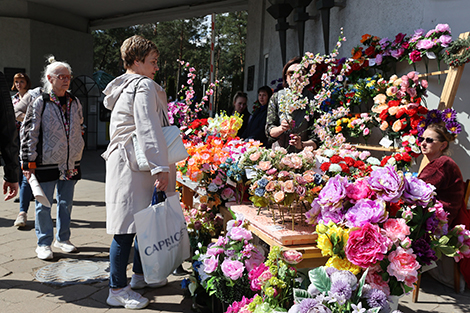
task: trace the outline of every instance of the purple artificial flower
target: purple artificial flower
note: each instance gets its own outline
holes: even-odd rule
[[[251,231],[248,230],[242,227],[233,227],[228,235],[232,240],[241,241],[246,240],[250,240],[253,238],[252,235]]]
[[[307,291],[311,296],[315,296],[321,293],[320,292],[316,287],[315,284],[310,284],[308,287]]]
[[[299,313],[309,313],[313,312],[318,313],[331,313],[331,310],[322,304],[322,303],[315,299],[308,298],[301,301],[300,306]]]
[[[388,202],[398,202],[403,193],[404,189],[404,179],[402,171],[397,172],[393,166],[388,165],[382,168],[379,168],[373,171],[372,172],[369,178],[369,187],[377,192],[377,197],[384,200]]]
[[[401,48],[400,48],[396,50],[392,50],[391,52],[391,56],[395,58],[396,59],[400,58],[404,53],[405,49]]]
[[[456,111],[454,109],[448,108],[449,109],[445,109],[442,113],[442,120],[447,123],[448,122],[454,122],[456,118]]]
[[[315,225],[317,224],[317,220],[321,217],[321,211],[322,209],[320,205],[318,204],[317,199],[314,199],[311,205],[311,209],[305,213],[306,221],[308,224]]]
[[[425,30],[421,28],[416,30],[415,29],[413,37],[419,37],[424,35],[425,31]]]
[[[218,258],[214,257],[216,256],[212,256],[209,258],[204,260],[204,272],[209,273],[209,274],[213,272],[217,269],[218,265]]]
[[[430,124],[439,123],[442,119],[442,112],[437,109],[432,109],[434,110],[430,110],[427,115],[427,119],[426,124]]]
[[[352,272],[345,270],[338,270],[334,272],[333,272],[329,275],[331,280],[332,284],[338,281],[345,282],[350,286],[353,291],[357,288],[357,282],[358,282],[357,278]]]
[[[356,227],[361,227],[369,222],[375,224],[383,222],[387,219],[388,215],[386,209],[386,203],[381,199],[374,200],[366,199],[361,199],[345,214],[346,224],[349,228]]]
[[[342,207],[342,201],[346,196],[346,187],[348,183],[347,177],[342,177],[339,175],[334,176],[336,177],[331,178],[320,192],[318,196],[318,203],[322,206]]]
[[[379,43],[381,46],[383,50],[390,42],[389,38],[385,37],[386,38],[382,38],[379,42]]]
[[[437,228],[439,224],[439,220],[436,218],[436,214],[434,213],[433,212],[432,216],[427,219],[426,221],[425,230],[431,233],[434,233]]]
[[[434,29],[429,30],[426,34],[425,37],[425,38],[429,38],[430,37],[435,33],[436,33],[436,30]]]
[[[342,212],[342,208],[332,207],[324,207],[322,208],[321,219],[318,220],[324,223],[324,224],[328,224],[330,220],[336,224],[343,222],[344,218],[344,213]]]
[[[235,256],[236,252],[234,249],[230,249],[228,250],[224,250],[224,254],[230,258],[231,257]]]
[[[430,245],[426,240],[425,238],[420,238],[418,239],[413,241],[412,246],[413,251],[419,259],[421,264],[430,265],[432,261],[436,261],[438,259],[437,258],[433,249],[431,249]]]
[[[448,35],[443,35],[439,37],[438,42],[440,42],[442,47],[448,47],[449,45],[452,41],[452,37]]]
[[[325,267],[325,270],[329,277],[330,275],[330,278],[332,274],[338,271],[340,271],[334,267]]]
[[[448,24],[438,24],[435,28],[436,31],[439,32],[449,32],[450,34],[451,30]]]
[[[454,134],[458,134],[462,131],[461,126],[458,122],[454,121],[455,122],[446,123],[446,127],[449,132]]]
[[[328,293],[329,297],[336,302],[341,305],[345,304],[351,297],[352,295],[352,291],[353,291],[351,287],[346,281],[337,280],[333,282],[332,281],[331,287]]]
[[[381,64],[383,60],[383,55],[381,54],[377,54],[375,60],[375,61],[377,65],[381,65]]]
[[[427,183],[420,179],[416,177],[405,178],[405,187],[403,195],[406,203],[411,204],[417,204],[423,206],[427,205],[434,197],[434,193],[435,187],[432,185]]]
[[[416,48],[422,50],[428,50],[434,47],[435,45],[435,44],[432,40],[424,39],[422,40],[421,40],[417,43]]]
[[[225,276],[233,280],[235,280],[239,279],[243,275],[245,268],[242,262],[238,261],[234,261],[227,259],[226,259],[222,262],[221,267],[222,271]]]
[[[367,302],[368,304],[371,308],[380,307],[382,312],[383,311],[388,312],[390,307],[389,306],[388,298],[386,294],[381,290],[377,289],[372,289],[368,294]]]

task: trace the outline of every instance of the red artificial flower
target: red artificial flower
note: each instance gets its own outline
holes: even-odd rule
[[[381,165],[383,167],[387,164],[388,160],[392,157],[390,156],[386,156],[383,160],[382,158]]]
[[[351,173],[350,172],[350,170],[347,164],[343,163],[339,163],[340,167],[341,167],[342,171],[343,172],[347,174]]]
[[[400,104],[400,100],[392,100],[388,102],[388,106],[390,107],[399,106]]]
[[[406,109],[404,108],[400,108],[396,114],[396,118],[401,118],[401,117],[405,112],[406,114]]]
[[[365,54],[370,57],[374,57],[375,55],[375,48],[374,46],[370,46],[365,50]]]
[[[337,155],[333,155],[330,160],[331,163],[337,164],[341,162],[342,160],[343,162],[343,158],[341,158],[341,157]]]
[[[417,128],[412,128],[414,129],[410,130],[410,134],[415,135],[419,134],[418,133],[418,132]]]
[[[349,157],[344,157],[344,160],[349,167],[353,167],[355,162],[355,160],[353,158]]]
[[[402,157],[403,159],[403,161],[407,162],[411,162],[411,160],[412,160],[410,155],[407,153],[403,153]]]
[[[387,203],[387,210],[389,211],[390,217],[396,217],[397,212],[399,211],[403,204],[404,203],[403,200],[401,200],[396,203],[388,202]]]
[[[326,162],[324,163],[320,166],[320,168],[323,172],[327,172],[331,164],[332,163]]]
[[[418,112],[421,114],[426,114],[428,113],[428,109],[425,107],[421,105],[418,107]]]
[[[410,110],[406,110],[406,112],[410,117],[416,115],[418,111],[416,110],[418,109],[408,109]]]
[[[354,162],[354,167],[356,168],[360,168],[364,166],[365,165],[363,161],[359,160],[358,160]]]
[[[395,157],[396,161],[400,162],[398,161],[402,161],[402,157],[403,158],[401,154],[398,153],[394,155],[394,159]]]
[[[388,114],[388,110],[384,110],[379,114],[379,118],[384,121],[386,120],[389,115]]]

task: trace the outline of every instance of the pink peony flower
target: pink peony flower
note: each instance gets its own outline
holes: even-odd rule
[[[406,225],[406,220],[402,218],[395,219],[391,218],[384,223],[384,228],[388,237],[394,242],[401,241],[403,241],[406,237],[410,235],[410,229],[408,225]]]
[[[215,256],[211,256],[210,258],[204,260],[204,272],[209,273],[209,274],[213,272],[217,269],[218,265],[218,260]]]
[[[251,254],[251,257],[245,260],[245,266],[247,270],[247,271],[251,271],[254,268],[258,266],[263,263],[264,259],[265,259],[263,254],[256,249],[257,250],[253,250]]]
[[[446,32],[446,31],[450,33],[451,31],[451,30],[448,24],[438,24],[435,28],[436,31],[439,32]]]
[[[276,203],[279,203],[283,201],[285,196],[284,192],[283,191],[279,191],[274,194],[274,199]]]
[[[390,263],[387,268],[387,272],[391,275],[395,277],[398,281],[405,282],[406,286],[413,287],[413,283],[417,282],[418,270],[421,266],[417,261],[412,249],[404,249],[401,247],[397,247],[397,250],[393,251],[389,254],[388,259]]]
[[[421,82],[421,86],[424,88],[428,88],[428,81],[426,80],[422,80]]]
[[[413,62],[418,62],[422,60],[422,57],[420,52],[416,50],[412,51],[409,55],[410,60]]]
[[[373,192],[369,187],[367,180],[363,179],[350,184],[346,187],[346,191],[347,197],[351,199],[356,201],[361,199],[370,198],[370,197],[373,193]]]
[[[261,283],[262,284],[263,284],[269,280],[269,279],[273,277],[272,276],[272,275],[268,268],[267,270],[264,271],[258,278],[258,279]]]
[[[251,231],[248,230],[242,227],[233,227],[230,231],[228,235],[232,240],[242,241],[243,240],[250,240],[253,238],[252,235]]]
[[[302,253],[295,250],[287,250],[282,253],[284,261],[289,264],[297,264],[301,262],[303,258],[303,254]]]
[[[345,251],[347,257],[350,262],[358,266],[365,268],[369,267],[384,259],[385,256],[391,243],[390,239],[386,236],[382,234],[379,227],[370,223],[366,223],[363,227],[350,232]]]
[[[233,189],[232,189],[228,187],[224,189],[221,194],[221,198],[224,200],[229,200],[233,197],[235,193],[234,193]]]
[[[261,154],[262,153],[258,151],[254,153],[249,156],[249,159],[254,162],[255,162],[260,158]]]
[[[256,166],[261,170],[266,171],[270,169],[272,167],[271,162],[272,161],[260,161],[258,165]]]
[[[285,182],[284,183],[284,192],[289,193],[294,193],[295,191],[293,180],[289,180]]]
[[[435,44],[432,40],[424,39],[417,42],[416,48],[422,50],[428,50],[434,47],[435,45]]]
[[[242,262],[238,261],[233,261],[229,259],[226,259],[222,262],[221,267],[222,271],[225,276],[233,280],[236,280],[243,276],[243,275],[245,268]]]
[[[366,277],[366,283],[368,283],[373,288],[375,288],[381,290],[388,296],[390,295],[390,288],[387,281],[384,281],[381,275],[382,271],[379,264],[374,266],[370,267],[368,273]]]

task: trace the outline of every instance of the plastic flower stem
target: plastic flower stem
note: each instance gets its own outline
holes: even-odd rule
[[[271,211],[273,220],[273,223],[275,223],[275,214],[274,207],[271,207]]]
[[[425,64],[426,74],[429,73],[428,68],[428,61],[427,57],[424,57],[423,59]],[[429,81],[429,76],[426,76],[426,80]]]
[[[295,220],[294,215],[294,210],[292,205],[289,206],[290,210],[292,222],[292,231],[294,231]]]
[[[438,52],[436,57],[437,59],[437,64],[438,70],[440,73],[440,66],[441,56]],[[438,84],[440,84],[441,80],[441,76],[439,73],[438,78]]]

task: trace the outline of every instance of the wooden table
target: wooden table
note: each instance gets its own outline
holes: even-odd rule
[[[292,236],[291,241],[287,235],[280,240],[288,244],[283,244],[274,236],[268,232],[262,230],[261,226],[251,222],[247,216],[244,218],[250,221],[248,228],[254,235],[266,243],[270,247],[275,246],[279,246],[284,250],[295,250],[301,252],[303,255],[303,261],[298,264],[296,268],[315,268],[324,265],[329,258],[322,256],[321,251],[314,242],[316,240],[311,238],[307,240],[305,235],[299,234],[296,236]],[[220,211],[224,218],[224,228],[227,222],[232,219],[230,211],[225,207],[221,207]],[[248,205],[240,205],[233,203],[228,203],[225,205],[233,210],[231,211],[237,212],[237,207]],[[301,244],[301,241],[309,241],[310,243]],[[252,206],[253,211],[257,211],[259,209]],[[265,225],[264,229],[268,229],[269,225]]]
[[[182,176],[181,178],[177,176],[177,181],[182,187],[182,192],[181,199],[182,197],[182,202],[186,207],[191,208],[193,205],[193,198],[198,186],[198,183],[196,182],[191,181],[187,176]]]

